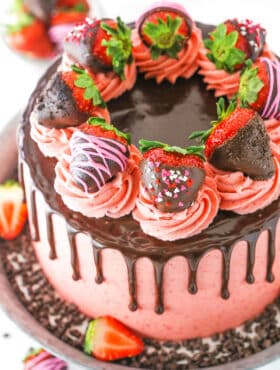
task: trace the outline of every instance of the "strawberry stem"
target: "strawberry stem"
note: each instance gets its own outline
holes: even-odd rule
[[[105,130],[109,131],[113,131],[118,137],[124,138],[127,142],[129,145],[131,142],[131,136],[129,133],[125,133],[119,130],[114,126],[111,124],[107,123],[105,119],[97,117],[92,117],[88,119],[87,123],[92,126],[97,126],[101,127]]]
[[[240,100],[241,107],[249,107],[249,106],[257,101],[259,91],[263,88],[264,84],[262,80],[258,77],[258,69],[257,67],[253,67],[252,61],[251,60],[248,64],[247,62],[247,67],[243,72],[241,76],[238,94],[238,96]]]

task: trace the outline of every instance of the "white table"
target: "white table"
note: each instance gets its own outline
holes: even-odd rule
[[[272,49],[280,54],[279,31],[279,8],[278,1],[274,0],[233,0],[232,5],[229,1],[221,0],[177,0],[184,4],[193,18],[206,23],[217,23],[222,21],[227,18],[232,18],[236,17],[253,19],[263,25],[268,31],[268,42]],[[23,58],[11,52],[1,38],[0,43],[0,111],[1,115],[0,124],[0,131],[8,121],[17,111],[23,107],[27,100],[39,77],[47,67],[46,63],[33,62]],[[21,361],[29,348],[37,346],[36,342],[24,334],[0,311],[0,370],[20,370],[22,367]],[[99,3],[93,1],[95,13],[107,16],[114,17],[121,14],[125,21],[129,21],[134,20],[148,4],[154,2],[147,0],[103,0]],[[11,1],[3,0],[0,3],[0,26],[5,20],[5,10]],[[280,359],[273,364],[259,368],[265,370],[276,370],[280,369]],[[75,370],[72,366],[71,370]]]

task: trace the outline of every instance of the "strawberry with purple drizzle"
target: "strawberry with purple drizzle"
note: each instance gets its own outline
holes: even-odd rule
[[[133,60],[132,53],[131,31],[118,16],[117,21],[116,21],[111,19],[96,20],[92,19],[88,19],[82,24],[75,27],[67,36],[64,43],[64,50],[69,57],[77,64],[89,70],[93,73],[104,72],[113,70],[121,79],[125,79],[124,72],[125,64],[131,64]]]
[[[73,135],[70,141],[70,149],[72,158],[70,165],[70,171],[73,179],[76,184],[87,193],[94,193],[101,189],[101,187],[116,176],[117,173],[125,170],[128,163],[129,153],[130,135],[122,132],[117,129],[112,125],[107,123],[102,119],[93,117],[88,120],[88,126],[82,131],[76,131]]]
[[[217,69],[223,69],[229,72],[233,72],[242,68],[246,60],[250,58],[254,61],[262,54],[265,43],[266,32],[265,29],[249,20],[243,22],[233,18],[232,20],[228,20],[217,26],[215,30],[210,33],[208,38],[204,40],[204,45],[209,50],[207,57],[216,65]]]
[[[249,62],[241,77],[240,85],[238,95],[242,107],[250,107],[256,110],[265,119],[270,119],[274,118],[280,120],[280,62],[277,60],[271,60],[267,58],[262,58],[254,64],[250,63]]]
[[[139,142],[140,146],[140,150],[144,153],[140,166],[142,177],[142,181],[149,194],[153,201],[156,208],[163,212],[179,212],[190,207],[195,200],[198,192],[203,184],[205,177],[205,173],[202,153],[203,147],[190,147],[185,149],[156,141],[150,141],[141,139]]]
[[[171,58],[178,58],[178,54],[186,45],[192,33],[192,21],[181,5],[165,3],[156,5],[151,9],[144,13],[138,21],[137,26],[138,32],[143,42],[150,48],[152,59],[156,59],[161,55],[167,55]]]
[[[66,362],[54,356],[42,349],[38,349],[40,350],[31,350],[25,358],[24,361],[24,370],[67,370],[68,368]]]

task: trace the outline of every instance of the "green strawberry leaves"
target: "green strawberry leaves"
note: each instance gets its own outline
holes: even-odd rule
[[[257,67],[253,67],[252,62],[253,61],[248,61],[250,62],[246,63],[247,67],[243,72],[241,76],[238,94],[239,100],[240,98],[240,103],[242,107],[247,107],[251,104],[255,103],[256,102],[258,98],[258,94],[263,87],[264,85],[263,81],[258,77],[258,69]]]
[[[234,72],[236,65],[242,65],[245,61],[246,56],[243,51],[235,47],[238,39],[238,31],[233,31],[227,34],[227,30],[226,25],[222,23],[223,24],[218,25],[214,31],[209,34],[210,38],[204,40],[204,45],[209,51],[207,57],[216,65],[217,69],[223,69],[229,72]]]
[[[106,105],[98,89],[90,75],[84,70],[79,68],[75,65],[72,65],[71,67],[73,71],[77,73],[78,74],[78,78],[74,81],[75,86],[81,88],[85,89],[84,95],[84,99],[88,100],[92,100],[92,104],[95,106],[99,106],[105,109]]]
[[[114,72],[123,80],[125,79],[124,70],[126,64],[131,64],[133,59],[132,56],[132,48],[131,33],[131,29],[127,27],[120,17],[117,17],[117,29],[111,27],[104,22],[101,22],[102,29],[106,31],[106,33],[112,37],[108,40],[102,40],[102,45],[106,47],[107,55],[112,57],[112,63]]]
[[[14,0],[13,6],[12,7],[10,11],[13,16],[16,22],[6,25],[6,29],[8,34],[12,34],[18,32],[19,32],[23,29],[33,24],[33,23],[35,19],[31,14],[24,11],[23,2],[22,0]]]
[[[152,149],[158,148],[162,148],[164,151],[169,152],[173,152],[178,153],[184,155],[194,155],[198,156],[202,159],[204,160],[203,149],[204,151],[204,146],[190,146],[186,148],[182,148],[177,146],[169,146],[168,144],[160,142],[161,141],[151,141],[143,139],[139,139],[139,148],[142,153],[144,153]]]
[[[111,124],[107,123],[105,119],[97,117],[92,117],[88,119],[87,123],[92,126],[99,126],[106,130],[111,131],[112,131],[119,137],[124,138],[127,142],[129,145],[131,142],[131,136],[129,133],[125,133],[119,130],[114,126]]]
[[[160,18],[158,18],[158,23],[156,24],[148,22],[144,25],[143,32],[151,39],[152,43],[151,47],[150,47],[152,59],[155,60],[161,55],[165,54],[172,58],[176,59],[178,58],[178,54],[185,45],[186,37],[177,33],[182,23],[182,18],[178,17],[172,19],[168,14],[166,22]]]
[[[196,131],[192,133],[189,137],[190,140],[195,139],[199,139],[199,142],[204,144],[207,140],[210,135],[217,125],[224,120],[235,110],[237,103],[236,99],[234,99],[230,101],[228,106],[226,108],[225,100],[222,96],[216,104],[217,108],[217,114],[218,118],[216,121],[212,121],[210,129],[201,131]]]

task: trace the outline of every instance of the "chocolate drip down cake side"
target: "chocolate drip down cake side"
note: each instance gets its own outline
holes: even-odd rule
[[[24,113],[18,134],[20,179],[25,192],[34,250],[43,272],[57,293],[67,302],[75,304],[81,312],[94,320],[87,333],[85,351],[105,360],[112,360],[141,353],[141,337],[159,340],[178,340],[209,336],[236,327],[260,314],[278,296],[280,272],[279,263],[280,167],[280,69],[278,59],[267,47],[265,29],[250,21],[228,20],[215,27],[195,23],[182,6],[166,3],[151,6],[137,21],[131,30],[120,19],[87,20],[73,29],[64,40],[64,56],[49,68],[39,82]],[[100,333],[109,330],[132,338],[126,352],[116,354]],[[99,351],[103,344],[107,351]]]

